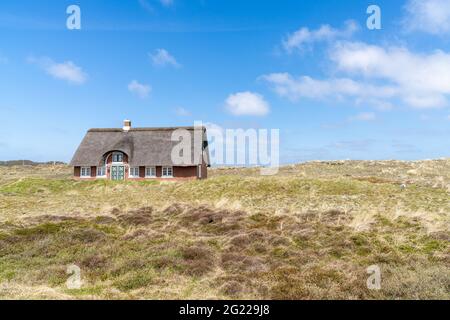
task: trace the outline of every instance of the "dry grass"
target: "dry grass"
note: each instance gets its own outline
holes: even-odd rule
[[[256,169],[213,169],[209,180],[174,183],[90,181],[74,181],[70,179],[70,167],[52,166],[0,168],[0,298],[35,299],[88,299],[95,298],[118,299],[206,299],[210,298],[271,299],[450,299],[450,159],[418,162],[346,162],[312,163],[283,167],[277,176],[261,177]],[[366,286],[366,267],[378,264],[382,271],[382,290],[368,290]],[[67,279],[66,266],[74,263],[81,268],[83,285],[80,289],[67,289],[65,283]],[[401,191],[400,183],[407,183],[406,190]]]

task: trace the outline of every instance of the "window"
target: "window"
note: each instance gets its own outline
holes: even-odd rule
[[[154,167],[146,167],[145,170],[145,176],[148,178],[152,178],[156,177],[156,168]]]
[[[98,177],[102,177],[106,176],[106,169],[103,165],[102,167],[97,167],[97,175]]]
[[[162,170],[162,177],[173,177],[173,168],[171,167],[163,167]]]
[[[124,154],[116,152],[118,153],[113,153],[112,158],[112,162],[115,163],[119,163],[123,162],[123,155]]]
[[[81,167],[80,176],[80,177],[84,178],[91,177],[91,168],[89,167]]]
[[[130,167],[130,172],[129,176],[132,177],[139,177],[139,167]]]

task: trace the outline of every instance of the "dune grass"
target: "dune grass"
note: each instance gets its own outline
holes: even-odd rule
[[[277,176],[259,177],[257,169],[212,169],[208,180],[171,183],[154,182],[73,181],[70,177],[70,168],[62,165],[51,166],[0,168],[0,298],[27,299],[139,299],[368,299],[450,299],[450,159],[419,162],[343,162],[311,163],[283,167]],[[381,290],[368,290],[366,268],[377,264],[382,272]],[[67,265],[80,266],[82,285],[79,289],[67,289]],[[400,189],[400,183],[407,183],[406,191]]]

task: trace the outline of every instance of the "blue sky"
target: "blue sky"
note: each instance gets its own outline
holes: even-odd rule
[[[330,159],[424,159],[450,156],[450,4],[446,0],[368,1],[282,1],[136,0],[32,1],[18,0],[0,2],[0,107],[2,118],[0,129],[0,159],[62,160],[69,161],[87,129],[94,127],[120,127],[124,118],[132,119],[134,126],[165,126],[192,125],[195,120],[225,128],[280,128],[280,154],[282,163]],[[376,3],[381,9],[382,30],[368,30],[366,7]],[[68,30],[66,8],[74,3],[81,8],[81,30]]]

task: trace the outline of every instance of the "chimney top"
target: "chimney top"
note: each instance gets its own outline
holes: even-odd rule
[[[128,131],[131,129],[131,121],[129,120],[124,120],[123,123],[123,130],[127,132]]]

